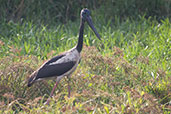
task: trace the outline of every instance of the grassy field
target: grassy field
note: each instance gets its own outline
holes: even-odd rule
[[[125,114],[136,113],[144,114],[146,113],[157,114],[162,113],[167,114],[171,113],[171,32],[171,23],[169,19],[161,20],[161,22],[156,21],[155,19],[140,17],[137,20],[127,19],[121,23],[116,16],[115,20],[110,20],[106,22],[97,18],[93,18],[94,24],[103,39],[99,41],[87,25],[85,26],[84,43],[84,47],[82,53],[82,61],[72,76],[71,85],[71,98],[67,98],[67,80],[63,79],[58,86],[49,106],[45,106],[44,103],[48,97],[56,81],[49,80],[34,84],[31,88],[26,87],[28,76],[44,62],[54,56],[75,46],[77,42],[79,27],[79,21],[75,22],[69,22],[65,25],[61,24],[47,25],[24,21],[17,23],[11,21],[7,22],[0,21],[0,36],[0,113],[29,113],[33,114],[40,113],[93,113],[114,113],[118,114],[125,113]]]

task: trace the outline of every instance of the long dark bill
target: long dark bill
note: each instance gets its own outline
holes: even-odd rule
[[[90,16],[86,18],[88,19],[87,20],[88,24],[94,32],[99,39],[100,40],[101,40],[100,36],[94,26],[92,22],[92,20]]]

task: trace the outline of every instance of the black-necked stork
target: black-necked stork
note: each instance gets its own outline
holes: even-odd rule
[[[63,53],[59,55],[54,57],[43,64],[43,65],[30,75],[30,77],[28,81],[28,87],[29,87],[35,82],[44,79],[52,78],[55,77],[56,79],[56,83],[50,95],[51,98],[53,94],[56,87],[59,82],[63,77],[67,76],[68,80],[69,79],[71,75],[75,70],[78,65],[81,58],[80,55],[81,50],[82,52],[83,43],[83,39],[84,25],[86,21],[88,24],[94,32],[99,39],[100,39],[100,36],[94,27],[92,21],[90,14],[90,11],[86,8],[82,9],[81,12],[80,17],[81,19],[79,32],[79,36],[77,45],[73,48],[68,51]],[[68,97],[70,97],[70,89],[69,80],[68,83]],[[47,104],[49,104],[49,100],[50,102],[49,98],[46,103]]]

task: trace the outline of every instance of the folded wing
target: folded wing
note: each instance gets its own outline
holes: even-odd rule
[[[41,78],[46,78],[56,76],[60,76],[71,70],[76,63],[76,61],[68,61],[70,62],[61,63],[57,64],[45,65],[38,71],[36,79]]]
[[[62,62],[58,63],[57,61],[64,58],[66,56],[64,55],[60,55],[58,56],[57,56],[51,59],[44,64],[36,71],[32,73],[29,79],[28,84],[29,88],[37,79],[49,78],[63,75],[72,69],[76,63],[76,61],[69,61],[65,62],[65,61],[61,63]]]

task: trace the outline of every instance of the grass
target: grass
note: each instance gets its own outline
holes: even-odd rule
[[[79,66],[72,76],[71,85],[72,89],[71,98],[67,98],[67,80],[63,79],[60,83],[52,100],[49,106],[45,106],[44,103],[48,97],[54,85],[54,81],[44,81],[35,84],[30,88],[26,88],[28,76],[44,62],[54,56],[73,47],[77,43],[79,22],[70,22],[65,25],[60,24],[52,25],[39,25],[32,22],[24,21],[21,23],[15,23],[11,21],[7,22],[1,22],[0,33],[0,84],[0,113],[99,113],[162,113],[167,114],[171,113],[171,48],[171,25],[169,19],[161,20],[161,22],[156,21],[155,19],[140,17],[137,20],[127,19],[121,23],[116,16],[115,21],[111,20],[107,22],[103,21],[100,25],[98,18],[93,18],[96,27],[102,37],[102,41],[99,41],[88,27],[86,26],[84,38],[84,47],[82,53],[82,60]]]

